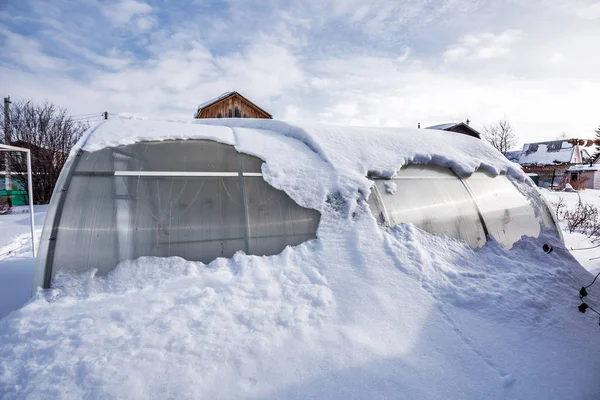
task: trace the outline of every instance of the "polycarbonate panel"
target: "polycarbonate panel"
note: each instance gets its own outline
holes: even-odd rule
[[[317,211],[300,207],[285,193],[270,186],[260,177],[245,177],[244,182],[249,224],[249,244],[251,253],[259,255],[272,254],[287,245],[296,245],[315,237],[320,215]]]
[[[476,172],[464,180],[472,192],[481,212],[489,234],[495,238],[503,247],[509,249],[523,236],[538,237],[540,233],[542,220],[536,216],[534,208],[530,201],[516,189],[514,185],[503,175],[492,177],[483,172]]]
[[[163,257],[178,256],[188,259],[207,263],[218,257],[231,257],[237,250],[245,250],[244,232],[245,230],[244,213],[238,177],[230,178],[211,177],[173,178],[152,178],[118,177],[126,182],[126,186],[135,200],[131,202],[129,213],[129,228],[137,229],[132,241],[132,254],[126,258],[136,258],[143,255]]]
[[[178,256],[186,259],[208,263],[218,257],[230,257],[239,250],[252,254],[265,255],[276,254],[288,245],[296,245],[315,236],[319,220],[319,212],[302,208],[283,192],[271,187],[259,176],[243,177],[243,173],[260,173],[262,160],[248,155],[237,153],[232,146],[204,140],[140,143],[90,153],[82,151],[60,178],[66,191],[58,190],[51,202],[51,221],[46,222],[41,248],[44,259],[37,262],[36,285],[50,285],[47,275],[52,278],[62,270],[82,272],[97,268],[99,276],[108,272],[120,262],[144,256]],[[64,192],[64,207],[57,201]]]
[[[245,172],[260,173],[262,166],[263,162],[261,159],[246,154],[238,153],[238,157],[241,162],[241,170]]]
[[[80,157],[80,161],[77,167],[77,171],[101,172],[115,171],[115,163],[119,163],[121,169],[131,171],[178,171],[189,172],[193,171],[200,172],[235,172],[239,170],[237,162],[237,152],[232,146],[206,140],[181,140],[179,141],[149,142],[142,142],[131,145],[104,149],[92,153],[84,152]]]
[[[90,177],[74,176],[70,184],[69,190],[66,195],[63,212],[55,242],[53,265],[53,275],[60,270],[66,269],[73,271],[82,272],[97,268],[100,273],[105,272],[107,266],[114,268],[118,262],[116,249],[117,243],[117,236],[115,216],[114,187],[114,178],[109,176]]]
[[[403,223],[411,223],[428,232],[444,234],[450,237],[463,240],[475,247],[481,247],[486,241],[484,230],[479,217],[475,203],[460,179],[448,169],[426,166],[409,166],[402,169],[390,180],[375,180],[377,191],[371,194],[380,195],[380,202],[375,198],[370,201],[371,207],[377,218],[383,217],[387,226],[393,226]],[[395,194],[388,187],[392,184],[396,185]]]

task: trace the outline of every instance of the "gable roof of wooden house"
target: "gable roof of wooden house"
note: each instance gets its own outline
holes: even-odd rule
[[[230,91],[198,105],[197,111],[194,118],[233,118],[240,117],[272,119],[272,115],[265,110],[236,91]]]

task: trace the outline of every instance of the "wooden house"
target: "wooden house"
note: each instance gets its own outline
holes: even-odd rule
[[[272,119],[272,115],[237,92],[232,90],[217,97],[199,105],[194,118],[255,118]]]

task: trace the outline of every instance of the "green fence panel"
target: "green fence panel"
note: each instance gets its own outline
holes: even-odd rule
[[[26,190],[0,190],[0,198],[10,198],[13,206],[17,206],[28,205],[28,195]]]

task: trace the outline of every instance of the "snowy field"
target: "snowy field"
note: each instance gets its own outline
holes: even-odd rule
[[[32,261],[27,250],[27,214],[0,216],[2,245],[0,264],[2,315],[0,322],[0,399],[44,398],[217,399],[566,399],[597,400],[600,396],[600,331],[597,315],[578,313],[578,289],[593,279],[547,230],[537,238],[522,238],[508,252],[492,239],[480,249],[403,224],[393,229],[381,229],[359,196],[368,192],[367,171],[390,175],[407,161],[432,162],[466,173],[482,168],[491,173],[507,173],[526,192],[533,190],[518,169],[483,142],[444,132],[430,132],[431,144],[414,139],[420,132],[384,130],[366,132],[352,128],[292,127],[275,121],[257,122],[239,120],[240,127],[212,127],[206,130],[217,139],[264,160],[263,177],[272,185],[283,190],[298,203],[322,212],[317,238],[269,257],[246,255],[239,251],[232,259],[219,258],[207,265],[178,258],[142,258],[122,263],[106,277],[64,274],[57,277],[52,290],[40,291],[20,309],[30,288]],[[96,140],[88,144],[95,149],[136,139],[135,125],[124,124],[106,144]],[[150,122],[138,132],[151,140],[162,125]],[[194,137],[198,128],[188,124],[176,132],[181,137]],[[598,287],[590,290],[590,304],[600,308]],[[324,201],[328,193],[337,193],[343,204]],[[548,243],[557,249],[548,255],[541,248]],[[581,245],[576,238],[567,237],[567,246]],[[42,224],[43,207],[35,218]]]
[[[34,267],[31,248],[31,231],[29,207],[14,207],[12,215],[0,215],[0,319],[10,312],[19,308],[31,298],[31,285]],[[35,212],[35,222],[37,239],[39,240],[47,206],[34,206]]]

